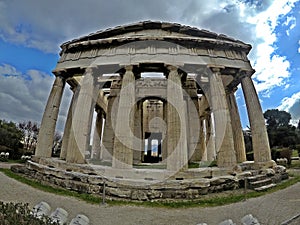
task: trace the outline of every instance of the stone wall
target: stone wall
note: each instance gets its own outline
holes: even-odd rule
[[[236,177],[230,175],[211,178],[187,179],[180,180],[172,179],[161,182],[138,180],[134,180],[118,178],[108,179],[98,175],[92,172],[88,173],[69,171],[43,165],[39,164],[30,164],[30,166],[13,166],[11,171],[24,175],[29,178],[37,181],[43,184],[55,187],[60,187],[81,193],[87,193],[102,196],[104,182],[107,199],[122,199],[143,201],[150,200],[175,199],[197,199],[206,194],[236,189],[239,187],[239,183]]]
[[[288,178],[284,167],[278,166],[274,169],[268,169],[257,171],[241,171],[228,176],[219,171],[218,176],[206,176],[205,173],[201,176],[193,176],[197,173],[192,171],[189,175],[178,174],[162,181],[158,182],[150,178],[140,179],[125,179],[121,176],[109,177],[102,176],[87,166],[82,166],[75,171],[71,169],[73,167],[55,167],[49,164],[45,165],[29,161],[24,167],[19,165],[11,167],[13,172],[19,173],[42,184],[63,188],[81,193],[85,193],[95,195],[102,196],[103,188],[105,183],[105,194],[107,199],[129,200],[142,201],[153,201],[173,199],[174,200],[187,199],[200,199],[203,195],[230,190],[238,189],[243,187],[245,177],[250,177],[259,174],[264,174],[272,179],[276,183],[284,179]],[[218,173],[208,169],[210,174],[216,174]]]

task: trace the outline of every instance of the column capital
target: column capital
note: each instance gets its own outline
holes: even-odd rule
[[[85,74],[89,73],[92,74],[96,72],[97,69],[98,71],[98,66],[90,66],[85,69]]]
[[[139,64],[130,64],[128,65],[119,65],[123,68],[119,71],[120,76],[123,78],[126,72],[127,73],[133,73],[136,79],[137,69],[137,68]]]
[[[67,74],[67,70],[65,69],[61,69],[63,70],[53,70],[52,72],[56,77],[60,77],[64,79],[66,79],[68,77]]]
[[[133,67],[135,66],[132,65],[128,65],[124,66],[124,67],[126,71],[127,73],[127,71],[131,71],[132,72],[133,71]]]
[[[232,94],[233,94],[239,89],[237,87],[229,88],[230,87],[225,87],[225,91],[227,95]]]
[[[176,76],[180,78],[183,82],[186,78],[186,74],[187,75],[184,71],[180,70],[179,67],[172,65],[166,65],[166,67],[168,71],[168,73],[166,75],[167,79],[172,73],[172,75],[176,74]]]
[[[169,72],[177,70],[175,71],[178,71],[178,67],[177,67],[173,65],[166,65],[166,67],[169,71]]]
[[[220,65],[218,65],[208,64],[207,67],[209,69],[213,72],[221,72],[221,69],[225,69],[225,67]]]
[[[240,69],[238,73],[239,73],[241,79],[245,78],[246,77],[251,77],[255,72],[255,70],[254,69],[250,70],[248,70]]]

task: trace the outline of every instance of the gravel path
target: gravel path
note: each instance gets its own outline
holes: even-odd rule
[[[156,224],[169,225],[194,225],[205,222],[209,225],[215,225],[227,219],[232,219],[236,224],[240,224],[240,219],[247,214],[251,214],[258,219],[261,225],[278,225],[287,220],[300,213],[300,182],[286,189],[270,194],[264,196],[225,206],[206,208],[198,207],[200,208],[172,209],[144,207],[128,206],[106,206],[89,204],[74,198],[61,196],[44,192],[33,188],[8,177],[0,173],[0,201],[23,202],[27,202],[32,207],[41,201],[45,201],[49,203],[53,210],[58,207],[62,207],[68,211],[70,219],[81,213],[87,215],[90,219],[90,225],[134,225],[138,224],[143,225],[152,225]]]

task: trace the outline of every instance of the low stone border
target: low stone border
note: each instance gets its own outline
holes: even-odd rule
[[[92,194],[102,196],[104,188],[106,199],[130,200],[143,201],[152,201],[172,199],[198,199],[207,194],[237,189],[243,187],[244,178],[260,171],[243,171],[230,175],[224,175],[225,171],[219,170],[214,171],[209,168],[200,173],[192,169],[186,173],[180,173],[163,180],[158,180],[152,179],[147,170],[141,170],[140,173],[147,176],[143,179],[136,179],[120,176],[104,177],[101,173],[103,169],[97,172],[87,165],[78,165],[58,164],[54,160],[53,164],[44,162],[43,164],[31,161],[29,161],[24,165],[12,166],[11,171],[23,174],[27,177],[35,180],[43,184],[63,188],[81,193]],[[286,174],[284,167],[278,167],[278,171],[271,169],[260,170],[277,182],[280,182],[284,174]],[[162,174],[167,172],[161,169]],[[134,172],[139,174],[139,171]],[[218,176],[211,176],[213,174]]]

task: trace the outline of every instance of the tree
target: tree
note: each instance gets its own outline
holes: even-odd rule
[[[266,119],[267,125],[269,128],[273,128],[285,126],[288,126],[290,122],[291,118],[291,114],[285,111],[280,111],[277,109],[270,109],[272,110],[267,110],[264,114],[264,118]]]
[[[19,149],[22,148],[22,144],[21,141],[23,136],[23,132],[19,129],[18,128],[15,123],[11,122],[8,122],[4,120],[0,120],[0,145],[1,151],[8,151],[11,153],[9,157],[16,158],[19,156]]]
[[[296,128],[293,126],[289,124],[291,119],[291,114],[285,111],[281,111],[277,109],[269,109],[271,110],[267,110],[264,114],[264,118],[266,119],[268,135],[270,144],[270,147],[278,146],[279,147],[293,147],[296,145],[297,141],[297,137]]]
[[[18,127],[22,130],[24,135],[23,137],[24,149],[32,153],[35,151],[36,144],[39,131],[39,126],[36,122],[28,121],[27,122],[23,122],[19,123]]]
[[[52,156],[57,157],[60,155],[62,140],[62,135],[60,133],[56,132],[55,132],[53,144],[52,151]]]

